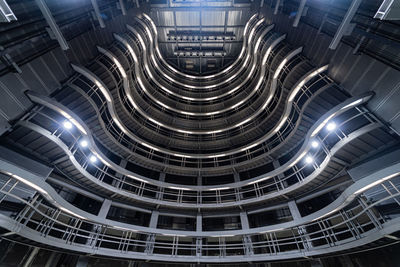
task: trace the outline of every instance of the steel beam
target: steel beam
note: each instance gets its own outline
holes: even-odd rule
[[[274,15],[277,15],[278,13],[279,8],[280,4],[280,0],[277,0],[274,11]]]
[[[119,0],[119,4],[120,4],[121,11],[124,16],[127,15],[125,4],[123,0]]]
[[[37,4],[50,28],[58,42],[63,50],[68,50],[69,46],[57,24],[52,15],[48,7],[45,2],[45,0],[35,0],[36,4]]]
[[[302,17],[305,5],[307,0],[301,0],[297,13],[295,19],[293,23],[293,27],[297,27],[299,23],[301,17]]]
[[[10,22],[17,19],[13,12],[5,0],[0,0],[0,22]]]
[[[105,24],[102,17],[101,16],[100,9],[98,5],[97,0],[91,0],[92,5],[97,18],[101,28],[105,28]]]
[[[340,42],[341,38],[347,33],[347,29],[349,28],[351,20],[352,20],[362,1],[363,0],[353,0],[343,19],[332,40],[329,46],[329,49],[334,50],[335,50]]]

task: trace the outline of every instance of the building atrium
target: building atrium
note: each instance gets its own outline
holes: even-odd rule
[[[373,267],[400,266],[400,0],[0,0],[0,266],[44,267],[165,267],[221,266],[290,267]]]

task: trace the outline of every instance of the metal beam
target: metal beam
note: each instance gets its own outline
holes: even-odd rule
[[[280,4],[280,0],[277,0],[274,11],[274,15],[277,15],[278,13],[279,8]]]
[[[345,35],[350,25],[350,23],[359,7],[362,1],[363,0],[353,0],[342,21],[333,38],[329,46],[329,49],[334,50],[335,50],[340,42],[341,38]]]
[[[297,27],[299,23],[301,17],[302,17],[305,5],[307,0],[301,0],[296,16],[293,24],[293,27]]]
[[[127,14],[125,4],[123,0],[119,0],[119,2],[122,14],[125,16]]]
[[[0,22],[10,22],[17,19],[13,12],[5,0],[0,0]]]
[[[378,10],[374,17],[375,18],[383,20],[399,20],[400,18],[400,0],[384,0]]]
[[[98,5],[97,0],[91,0],[92,5],[94,10],[99,23],[101,28],[105,28],[105,24],[101,16],[100,9]]]
[[[35,0],[35,1],[42,13],[46,21],[58,42],[63,50],[68,50],[69,46],[67,42],[61,32],[50,11],[45,2],[45,0]]]

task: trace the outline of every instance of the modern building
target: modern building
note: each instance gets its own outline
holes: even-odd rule
[[[400,266],[400,2],[395,0],[40,0],[0,0],[0,266],[251,266]]]

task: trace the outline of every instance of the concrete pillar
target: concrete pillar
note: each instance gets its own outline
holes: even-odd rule
[[[243,231],[244,230],[250,229],[249,228],[249,224],[248,217],[246,212],[240,212],[240,218]]]
[[[301,215],[295,201],[289,201],[288,204],[289,209],[291,213],[293,220],[296,221],[300,220],[302,216]],[[303,234],[305,239],[304,242],[305,243],[304,246],[310,248],[312,247],[312,243],[309,236],[307,235],[307,231],[305,227],[300,226],[299,229],[299,234]]]
[[[30,252],[30,254],[23,265],[23,267],[27,267],[31,266],[31,265],[33,262],[36,256],[39,251],[39,248],[38,247],[34,247]]]
[[[161,199],[163,198],[163,194],[164,192],[162,188],[160,191],[156,193],[156,199]],[[159,180],[161,182],[165,182],[165,178],[166,174],[164,173],[160,173]]]
[[[198,237],[196,239],[196,256],[199,257],[202,255],[202,238]],[[196,232],[202,232],[202,216],[199,212],[196,217]]]
[[[159,211],[153,210],[151,216],[149,226],[151,228],[157,228],[158,219],[159,215]]]
[[[108,199],[104,199],[104,200],[100,209],[100,212],[99,210],[98,216],[102,218],[106,218],[112,203],[112,201]]]
[[[61,254],[57,252],[52,252],[50,256],[49,257],[46,262],[45,267],[50,267],[57,266],[57,262]]]
[[[76,267],[87,267],[88,265],[89,258],[86,256],[79,256],[78,260],[76,264]]]
[[[196,232],[202,232],[202,216],[201,214],[197,214],[196,219]]]
[[[245,251],[245,255],[249,256],[254,254],[253,249],[251,237],[247,235],[244,235],[242,239]],[[242,228],[243,230],[247,230],[250,228],[249,225],[248,217],[246,212],[240,212],[240,217]]]

